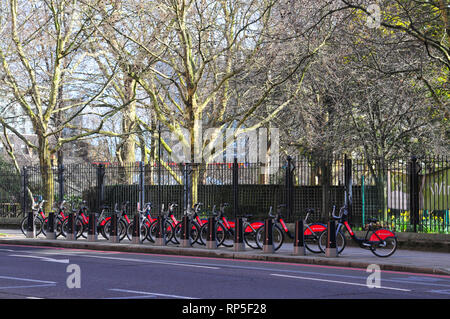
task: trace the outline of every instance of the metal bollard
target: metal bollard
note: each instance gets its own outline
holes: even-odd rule
[[[327,235],[328,235],[327,242],[326,253],[326,257],[337,257],[336,233],[336,224],[334,220],[328,222],[328,226]]]
[[[54,212],[49,212],[47,220],[47,227],[46,238],[51,240],[56,239],[55,228],[55,216]]]
[[[273,223],[272,219],[266,219],[264,225],[264,235],[263,252],[266,253],[274,253],[273,240]]]
[[[91,213],[89,214],[88,233],[88,241],[97,241],[98,237],[97,230],[97,214],[93,213]]]
[[[303,220],[297,220],[295,224],[295,228],[294,249],[294,255],[302,256],[306,255],[306,253],[304,243],[304,227]]]
[[[66,240],[76,240],[76,227],[75,214],[73,213],[69,213],[67,222],[68,230],[66,236]]]
[[[160,246],[164,246],[166,245],[165,226],[165,220],[164,216],[160,215],[159,217],[158,215],[158,227],[156,237],[156,245]]]
[[[245,245],[243,239],[244,236],[243,221],[240,217],[236,219],[235,224],[234,243],[234,251],[245,251]]]
[[[208,232],[207,237],[207,245],[206,245],[208,249],[215,249],[217,248],[216,235],[215,218],[213,217],[209,217],[208,220],[208,224],[207,228]]]
[[[111,217],[110,230],[110,234],[109,241],[112,243],[117,243],[119,242],[118,229],[118,218],[117,214],[113,214]]]
[[[33,212],[28,212],[27,219],[27,233],[26,237],[29,238],[34,238],[35,236],[34,218]]]
[[[181,238],[181,243],[180,241],[181,247],[187,248],[186,247],[191,247],[190,228],[190,221],[188,216],[186,215],[182,217]]]
[[[140,236],[141,238],[140,225],[140,217],[139,213],[136,213],[134,216],[133,224],[132,243],[135,244],[141,244],[142,242]]]

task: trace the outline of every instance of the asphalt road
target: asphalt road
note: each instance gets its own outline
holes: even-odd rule
[[[424,299],[450,299],[450,276],[445,276],[381,271],[378,282],[372,272],[368,273],[366,269],[352,269],[348,268],[255,261],[234,260],[210,258],[112,252],[9,245],[0,245],[0,298],[12,299],[33,298],[69,299],[73,298],[88,299],[201,299],[250,299],[254,300],[273,299]],[[371,288],[367,287],[368,277],[372,275],[368,282],[379,287]]]

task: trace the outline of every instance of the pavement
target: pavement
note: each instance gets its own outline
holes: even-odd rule
[[[323,254],[314,254],[307,251],[304,256],[294,255],[293,243],[284,243],[280,249],[273,253],[267,253],[247,247],[242,251],[236,251],[232,248],[219,247],[214,249],[208,249],[204,246],[197,245],[185,248],[170,243],[162,246],[147,242],[140,244],[132,244],[127,238],[119,243],[112,243],[99,236],[97,241],[89,241],[85,239],[69,240],[60,237],[55,240],[50,240],[41,235],[37,238],[26,238],[18,229],[0,229],[0,244],[52,247],[106,251],[119,251],[124,252],[190,256],[266,261],[283,263],[310,264],[329,266],[358,268],[364,269],[373,264],[378,265],[381,270],[443,275],[450,275],[450,251],[437,251],[413,250],[402,244],[392,256],[385,258],[377,257],[367,250],[352,246],[348,246],[338,257],[327,257]]]

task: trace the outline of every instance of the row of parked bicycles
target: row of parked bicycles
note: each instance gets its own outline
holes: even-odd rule
[[[331,216],[336,222],[335,240],[338,254],[342,253],[347,244],[347,240],[344,234],[347,230],[351,238],[362,248],[371,250],[376,256],[387,257],[393,254],[397,248],[397,239],[394,233],[387,229],[379,227],[376,219],[370,219],[364,238],[358,238],[353,231],[347,221],[348,210],[344,204],[337,214],[334,206]],[[189,241],[191,245],[206,245],[210,220],[214,222],[214,233],[217,246],[231,247],[234,245],[235,221],[226,217],[225,210],[227,203],[221,204],[218,209],[215,205],[211,211],[205,214],[202,203],[196,203],[191,211],[185,213],[189,222]],[[164,228],[163,235],[166,243],[180,244],[183,234],[183,225],[182,220],[178,220],[175,215],[176,203],[169,203],[166,208],[162,206],[161,213],[157,214],[164,218],[157,218],[151,203],[146,203],[142,209],[138,209],[139,227],[139,237],[141,242],[148,241],[154,243],[160,231]],[[314,209],[307,209],[303,223],[303,242],[306,249],[313,253],[324,253],[329,239],[327,225],[319,222],[308,223],[309,216],[314,213]],[[265,221],[250,221],[251,215],[242,216],[243,240],[247,246],[256,249],[262,249],[265,235]],[[270,206],[268,218],[272,220],[272,241],[274,250],[278,251],[287,238],[293,239],[293,235],[288,228],[282,214],[282,210],[285,205],[279,205],[275,214]],[[129,202],[123,202],[120,207],[116,204],[113,211],[116,215],[117,226],[116,233],[120,242],[126,238],[131,241],[135,230],[134,219],[129,213]],[[76,214],[74,229],[75,237],[87,238],[89,226],[89,210],[85,201],[77,208],[72,207],[72,213]],[[69,219],[65,201],[56,204],[54,229],[56,237],[62,236],[66,237],[69,232]],[[48,218],[43,209],[44,200],[37,203],[33,208],[33,227],[36,237],[40,234],[46,235],[49,227]],[[97,233],[109,241],[113,219],[109,207],[104,207],[97,218]],[[26,236],[28,227],[28,216],[22,220],[21,227],[22,231]],[[159,226],[160,220],[164,223],[163,227]],[[205,216],[213,217],[211,220]]]

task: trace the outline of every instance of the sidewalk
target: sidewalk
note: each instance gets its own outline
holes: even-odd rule
[[[305,256],[293,256],[293,244],[285,242],[278,252],[271,254],[266,254],[261,251],[248,248],[241,252],[235,252],[233,248],[220,247],[216,249],[207,249],[203,246],[198,246],[187,248],[182,248],[172,244],[160,246],[146,242],[142,244],[133,244],[127,239],[117,244],[110,243],[99,236],[98,241],[92,242],[82,239],[71,241],[61,238],[54,240],[47,240],[42,234],[36,239],[27,239],[20,230],[8,229],[0,229],[0,244],[28,245],[33,246],[45,246],[66,248],[143,253],[196,256],[215,258],[225,258],[279,262],[322,265],[342,267],[365,268],[371,264],[376,264],[383,270],[446,275],[450,275],[450,252],[432,252],[420,250],[409,250],[399,247],[393,255],[387,258],[376,257],[368,250],[350,246],[345,248],[342,254],[335,258],[326,257],[322,254],[313,254],[307,251]]]

